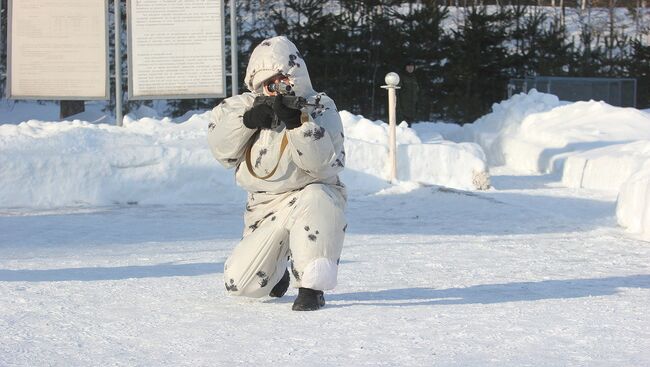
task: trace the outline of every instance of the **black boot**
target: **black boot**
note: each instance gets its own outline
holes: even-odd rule
[[[312,311],[317,310],[325,305],[325,301],[323,291],[315,290],[307,288],[299,288],[299,293],[293,304],[292,310],[297,311]]]
[[[286,292],[289,286],[290,282],[290,276],[288,270],[285,269],[285,272],[283,276],[280,280],[273,288],[269,294],[269,296],[279,298],[283,296]]]

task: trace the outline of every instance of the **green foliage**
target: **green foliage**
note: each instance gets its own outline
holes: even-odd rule
[[[237,1],[238,37],[238,74],[235,79],[238,84],[240,93],[246,90],[243,79],[250,53],[262,40],[277,35],[285,35],[297,45],[306,60],[315,90],[325,92],[335,100],[339,109],[377,119],[386,119],[386,93],[382,88],[385,74],[391,71],[403,73],[406,60],[414,61],[421,92],[417,114],[420,120],[438,119],[463,123],[471,122],[489,111],[492,104],[505,98],[508,79],[537,75],[550,76],[587,76],[634,77],[638,79],[638,108],[650,108],[650,47],[638,40],[632,40],[610,22],[607,37],[592,29],[589,22],[582,22],[577,41],[568,35],[558,13],[554,15],[535,6],[536,2],[515,1],[506,6],[484,6],[475,5],[451,9],[447,7],[448,1],[436,0],[295,0],[273,1]],[[211,99],[180,99],[167,101],[170,115],[181,115],[190,110],[212,108],[219,100]],[[127,94],[126,9],[122,1],[122,56],[123,94]],[[225,6],[226,62],[230,60],[229,6]],[[144,104],[151,105],[151,101],[127,101],[125,97],[126,112]],[[113,71],[113,27],[111,23],[109,37],[111,45],[110,60]],[[107,110],[113,110],[115,102],[113,98],[107,105]],[[6,12],[2,12],[2,28],[6,26]],[[227,77],[227,91],[231,89],[231,77]],[[6,64],[3,56],[0,71],[4,71]],[[112,13],[113,0],[108,5]]]
[[[387,72],[394,71],[403,72],[406,58],[418,65],[415,73],[419,80],[421,95],[417,113],[418,118],[426,120],[433,116],[442,117],[441,108],[443,103],[441,99],[443,87],[443,66],[447,59],[447,52],[448,36],[443,32],[442,23],[449,15],[448,7],[440,6],[434,1],[426,1],[421,4],[421,7],[413,9],[407,13],[394,12],[390,14],[397,20],[399,26],[397,35],[400,39],[394,41],[393,45],[402,45],[397,59],[386,62],[386,67],[381,77]]]
[[[567,42],[566,31],[565,27],[559,24],[559,19],[549,20],[547,14],[541,11],[524,6],[515,7],[512,14],[514,26],[508,37],[514,45],[509,54],[511,68],[509,75],[513,77],[518,77],[534,75],[544,75],[563,76],[568,74],[569,68],[573,60],[573,44]]]
[[[637,79],[637,108],[646,108],[650,107],[650,63],[647,61],[650,60],[650,46],[641,44],[643,43],[638,40],[632,41],[632,49],[630,57],[627,60],[626,69],[628,70],[629,76]]]
[[[508,59],[508,53],[505,44],[508,26],[510,25],[511,11],[503,9],[495,13],[488,13],[484,7],[472,7],[467,10],[465,21],[458,29],[452,31],[452,35],[448,40],[447,49],[448,59],[442,70],[442,116],[461,123],[472,121],[488,111],[492,103],[504,98],[508,78],[506,74]]]

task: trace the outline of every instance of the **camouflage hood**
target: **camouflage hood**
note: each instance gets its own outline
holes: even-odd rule
[[[247,68],[245,79],[245,83],[250,91],[257,94],[263,94],[263,82],[273,76],[280,74],[287,76],[296,95],[306,97],[315,94],[309,76],[306,64],[300,53],[292,42],[283,36],[278,36],[263,41],[252,52]]]

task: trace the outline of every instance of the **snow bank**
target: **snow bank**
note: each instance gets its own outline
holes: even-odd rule
[[[223,199],[241,196],[234,187],[232,175],[218,165],[207,148],[205,134],[206,116],[196,115],[183,124],[175,124],[166,119],[161,121],[147,118],[136,121],[126,117],[124,128],[103,124],[96,125],[81,121],[63,122],[50,122],[30,121],[16,125],[0,125],[0,165],[2,172],[0,179],[0,207],[49,207],[75,205],[102,205],[132,203],[213,203]]]
[[[83,205],[142,204],[179,204],[218,203],[230,200],[243,201],[244,192],[236,187],[232,173],[222,168],[212,156],[208,148],[206,135],[209,113],[194,114],[181,124],[167,118],[159,119],[155,110],[144,107],[125,118],[125,126],[121,128],[105,124],[93,124],[81,121],[47,122],[33,120],[17,124],[0,124],[0,207],[53,207]],[[405,125],[398,127],[400,180],[447,186],[462,189],[484,188],[489,183],[484,155],[476,144],[457,144],[440,141],[433,144],[422,144],[416,133]],[[390,186],[386,183],[387,139],[387,124],[371,121],[344,111],[341,113],[346,133],[347,167],[342,178],[352,192],[364,193],[376,192]]]
[[[475,141],[483,147],[491,165],[506,165],[522,171],[546,173],[562,171],[564,162],[568,156],[610,145],[642,140],[650,140],[650,115],[636,109],[615,107],[602,102],[589,101],[572,103],[560,102],[555,96],[534,91],[519,94],[506,101],[494,105],[491,113],[482,117],[471,126],[467,126],[463,133],[466,140]]]
[[[520,171],[561,174],[561,180],[564,186],[612,191],[619,194],[617,212],[618,221],[623,226],[646,239],[650,239],[650,114],[633,108],[622,108],[595,101],[569,103],[561,102],[554,96],[533,91],[526,94],[522,93],[493,106],[492,112],[476,121],[473,125],[451,133],[463,139],[477,142],[483,147],[491,165],[506,165]]]
[[[423,143],[413,129],[409,128],[405,122],[397,126],[397,172],[398,180],[426,184],[439,185],[459,189],[472,190],[489,188],[489,175],[485,155],[480,147],[473,143],[455,143],[442,140],[441,135],[427,134],[428,143]],[[384,179],[389,176],[388,155],[388,125],[380,121],[373,121],[342,111],[341,116],[346,136],[346,168],[350,170],[369,174],[380,179]]]
[[[457,139],[468,141],[474,141],[482,146],[487,156],[488,162],[494,166],[507,165],[531,171],[538,171],[536,166],[532,169],[526,164],[519,161],[525,156],[535,157],[541,149],[537,144],[528,143],[529,146],[525,147],[515,144],[519,143],[521,126],[530,116],[549,111],[561,105],[556,96],[532,91],[528,94],[517,94],[510,99],[493,105],[492,112],[480,118],[471,125],[465,125],[462,131],[462,136]]]
[[[650,141],[640,141],[626,144],[618,144],[592,150],[568,156],[564,165],[562,176],[563,185],[569,187],[595,189],[619,192],[621,185],[642,168],[650,159]]]
[[[637,234],[646,241],[650,241],[650,161],[648,161],[643,169],[633,175],[622,186],[618,197],[616,213],[619,224],[624,227],[630,232]]]

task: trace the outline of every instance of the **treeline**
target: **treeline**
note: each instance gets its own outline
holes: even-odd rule
[[[406,60],[415,61],[422,92],[417,116],[423,120],[438,119],[463,123],[470,122],[489,111],[492,104],[507,97],[508,79],[531,76],[633,77],[638,79],[638,106],[647,108],[650,104],[649,71],[646,22],[640,14],[624,8],[586,9],[574,8],[570,14],[557,9],[517,3],[499,6],[482,5],[478,2],[459,2],[468,6],[459,8],[447,6],[454,1],[438,2],[434,1],[328,0],[285,0],[281,6],[264,2],[240,7],[241,14],[257,14],[242,24],[242,38],[246,47],[257,44],[263,38],[277,34],[286,35],[295,42],[307,61],[314,86],[332,96],[340,108],[371,117],[386,119],[386,92],[380,88],[388,71],[402,71]],[[245,48],[241,60],[243,69],[249,48]],[[627,17],[626,26],[620,24],[621,13]],[[633,35],[629,28],[637,25],[637,32]]]
[[[554,0],[534,1],[488,1],[465,0],[417,1],[378,0],[260,0],[237,2],[239,58],[239,90],[244,91],[243,77],[251,49],[266,37],[285,35],[296,43],[307,62],[314,87],[332,96],[340,109],[378,119],[386,119],[386,93],[382,88],[385,74],[390,71],[402,72],[407,59],[414,62],[422,93],[418,109],[418,118],[422,120],[440,120],[467,123],[488,112],[492,104],[507,97],[508,79],[537,75],[550,76],[631,77],[638,80],[637,103],[638,108],[650,108],[650,32],[650,16],[644,0],[621,1],[613,0],[601,1],[603,8],[592,7],[595,2]],[[212,99],[195,100],[169,100],[167,114],[180,115],[190,110],[211,108],[219,101]],[[229,9],[226,5],[226,60],[230,60]],[[151,101],[130,101],[124,105],[129,110]],[[127,58],[124,52],[122,67],[123,75],[127,75]],[[123,1],[122,24],[126,27],[126,9]],[[112,48],[113,37],[111,24],[111,70],[113,66]],[[7,58],[3,57],[0,71],[4,71]],[[110,101],[106,110],[113,109],[114,101]],[[122,49],[126,51],[126,38],[124,34]],[[3,12],[3,28],[7,20]],[[127,83],[123,83],[126,94]]]

